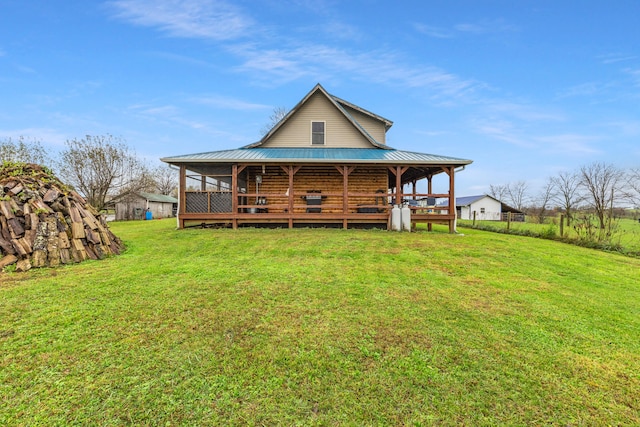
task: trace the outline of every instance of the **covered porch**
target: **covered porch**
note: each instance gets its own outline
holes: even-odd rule
[[[349,228],[364,227],[389,228],[393,205],[408,203],[411,210],[411,223],[427,223],[429,229],[433,223],[447,224],[451,233],[455,231],[456,210],[447,208],[455,205],[455,170],[467,163],[441,164],[385,164],[366,162],[357,163],[349,162],[328,164],[324,162],[244,162],[222,163],[189,162],[180,164],[180,184],[178,218],[178,228],[210,225],[234,228],[248,226],[286,227],[290,228],[316,226]],[[446,192],[433,193],[433,179],[438,176],[438,180],[444,180]],[[449,202],[445,208],[437,204],[445,199]],[[417,192],[418,187],[426,188],[426,192]]]

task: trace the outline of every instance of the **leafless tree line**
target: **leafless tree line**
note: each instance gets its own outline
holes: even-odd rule
[[[0,162],[19,162],[34,163],[46,166],[55,171],[58,178],[69,185],[86,198],[87,202],[99,210],[104,209],[108,202],[117,200],[139,192],[149,192],[167,195],[177,193],[177,172],[164,165],[151,167],[134,152],[122,139],[111,135],[97,136],[88,135],[83,138],[67,140],[64,148],[58,153],[52,153],[46,150],[38,140],[31,140],[21,137],[16,140],[9,138],[0,141]]]
[[[591,212],[595,215],[600,229],[605,229],[613,216],[616,208],[632,206],[636,208],[640,207],[640,168],[633,168],[629,170],[623,170],[612,164],[601,162],[596,162],[582,166],[575,171],[563,171],[554,176],[548,177],[541,189],[535,194],[530,194],[528,182],[522,181],[500,185],[490,185],[489,195],[527,213],[534,213],[539,222],[543,222],[550,210],[558,209],[564,212],[568,225],[575,217],[576,213],[586,211]]]

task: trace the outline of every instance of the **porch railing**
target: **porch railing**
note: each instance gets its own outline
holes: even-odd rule
[[[249,213],[254,214],[277,213],[288,213],[292,209],[295,214],[314,213],[360,213],[364,214],[389,213],[397,194],[383,193],[371,193],[351,192],[347,194],[346,203],[342,192],[331,193],[325,192],[317,193],[299,192],[291,196],[280,193],[238,193],[237,209],[236,214]],[[183,212],[188,213],[233,214],[233,197],[231,191],[186,191],[185,196],[185,205]],[[422,201],[408,205],[414,214],[449,214],[449,205],[439,205],[435,203],[428,205]],[[403,193],[399,196],[405,201],[421,199],[434,201],[448,198],[448,194]],[[320,203],[309,204],[309,200],[320,197]]]

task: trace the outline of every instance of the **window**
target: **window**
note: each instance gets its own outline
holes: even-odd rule
[[[485,208],[483,207],[480,208],[480,213],[483,214],[485,213]]]
[[[325,145],[325,122],[313,121],[311,124],[311,145]]]

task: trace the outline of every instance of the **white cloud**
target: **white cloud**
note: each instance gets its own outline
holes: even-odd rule
[[[418,23],[413,25],[416,30],[420,33],[424,34],[431,37],[444,39],[453,37],[453,31],[440,27]]]
[[[178,109],[174,106],[170,105],[156,106],[137,105],[129,108],[138,112],[145,115],[163,117],[169,117],[177,114]]]
[[[382,50],[360,53],[353,53],[342,49],[321,45],[283,46],[279,49],[261,50],[251,45],[238,46],[234,48],[234,53],[245,58],[244,62],[238,69],[245,72],[251,72],[257,77],[273,83],[274,76],[281,83],[292,81],[302,77],[312,77],[319,81],[324,81],[327,75],[348,75],[354,78],[364,79],[370,82],[382,83],[412,89],[424,89],[431,100],[451,101],[457,100],[484,86],[481,82],[465,79],[436,67],[427,65],[415,66],[409,65],[402,56],[394,51]]]
[[[600,136],[570,133],[546,134],[545,123],[532,122],[526,119],[517,117],[514,121],[504,118],[493,117],[489,118],[475,119],[472,124],[476,132],[488,138],[508,143],[515,146],[530,149],[542,150],[546,152],[567,154],[577,156],[601,153],[599,149],[593,148],[593,143],[603,140]]]
[[[620,121],[615,121],[603,123],[604,125],[617,134],[628,136],[640,136],[640,121],[628,121],[618,120]]]
[[[296,37],[281,38],[253,24],[254,20],[237,7],[223,0],[114,0],[109,3],[118,18],[139,25],[158,28],[173,36],[201,38],[226,42],[223,46],[227,51],[239,58],[241,63],[234,70],[250,74],[256,81],[271,85],[279,85],[303,78],[326,82],[338,76],[412,89],[422,89],[424,96],[433,102],[450,103],[463,101],[472,93],[485,85],[472,79],[466,79],[429,64],[414,64],[400,53],[389,48],[372,51],[357,51],[305,41]],[[334,19],[327,22],[330,28],[340,28],[340,32],[353,36],[357,30]],[[186,61],[191,59],[169,54],[170,59]],[[239,43],[234,41],[247,35],[247,42]]]
[[[526,122],[549,121],[555,122],[564,121],[566,118],[564,114],[547,108],[543,108],[528,104],[504,101],[492,102],[486,104],[486,110],[491,114],[499,114],[525,121]]]
[[[216,108],[246,111],[265,110],[273,107],[263,104],[252,103],[237,99],[218,95],[210,95],[208,96],[204,96],[191,98],[190,101],[200,104],[211,106]]]
[[[623,71],[632,79],[632,84],[635,86],[640,88],[640,69],[635,69],[627,68]]]
[[[178,107],[171,105],[134,104],[128,107],[127,109],[131,114],[148,120],[155,121],[179,123],[193,129],[199,129],[205,126],[204,124],[190,120],[187,120],[181,117],[181,113]]]
[[[483,21],[476,23],[463,23],[455,25],[454,28],[457,32],[463,33],[478,34],[476,35],[509,32],[513,32],[518,30],[517,26],[507,23],[500,19],[497,20]]]
[[[637,59],[638,57],[634,55],[628,55],[620,53],[611,53],[609,54],[601,55],[597,57],[603,64],[611,64],[615,63],[628,61]]]
[[[466,34],[481,35],[517,31],[518,29],[515,25],[509,24],[501,20],[494,20],[490,21],[483,21],[476,23],[462,23],[454,25],[451,29],[420,23],[414,23],[413,26],[418,32],[434,38],[447,39]]]
[[[151,56],[168,60],[178,62],[194,65],[206,68],[211,68],[216,69],[217,67],[212,63],[199,59],[183,55],[167,52],[156,51],[148,54]]]
[[[609,89],[609,85],[604,84],[596,82],[587,82],[580,84],[576,85],[563,90],[559,92],[558,97],[560,99],[564,98],[579,97],[591,97],[599,94],[604,92]]]
[[[541,136],[534,138],[539,142],[549,151],[577,155],[599,154],[601,151],[592,147],[591,143],[601,140],[600,137],[591,135],[569,134],[559,134],[557,135]]]
[[[249,30],[252,24],[252,20],[240,11],[238,7],[223,0],[116,0],[107,3],[115,12],[116,17],[140,26],[157,27],[174,37],[198,38],[218,40],[227,40],[234,39],[244,36]]]
[[[474,126],[476,132],[489,138],[505,142],[515,146],[526,148],[532,148],[536,145],[532,143],[530,138],[522,135],[523,132],[515,126],[512,122],[505,120],[494,119],[492,120],[477,120]]]
[[[69,139],[69,135],[64,134],[55,129],[49,128],[22,128],[20,129],[0,129],[0,139],[6,139],[11,138],[12,140],[16,140],[21,137],[31,140],[42,142],[43,145],[54,147],[62,147],[67,139]]]

